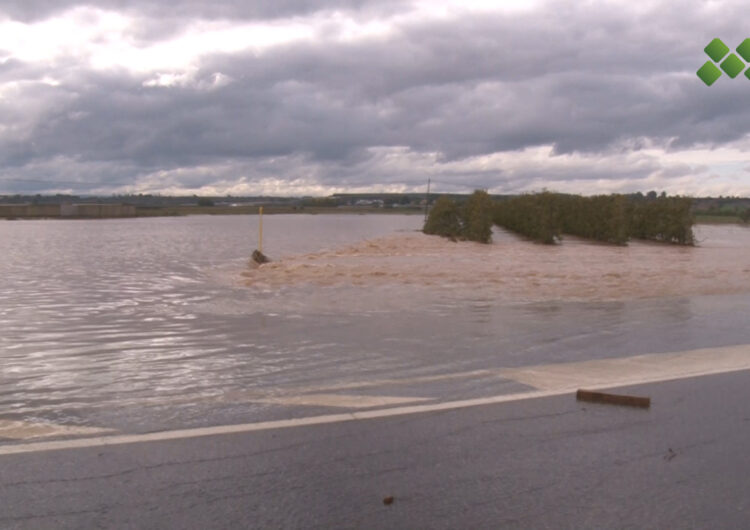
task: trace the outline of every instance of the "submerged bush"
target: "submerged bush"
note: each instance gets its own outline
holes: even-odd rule
[[[485,191],[476,190],[465,203],[459,206],[454,200],[444,196],[437,200],[430,211],[423,229],[424,233],[444,236],[453,239],[458,239],[489,243],[491,239],[491,235],[493,220],[493,202]]]
[[[495,208],[494,221],[497,225],[543,243],[552,244],[563,233],[614,244],[625,245],[630,238],[636,238],[690,245],[694,244],[692,205],[691,199],[679,197],[659,197],[627,196],[615,194],[588,197],[544,192],[516,197],[498,203]]]
[[[460,213],[460,218],[462,229],[462,237],[467,240],[490,244],[492,235],[493,215],[493,202],[487,192],[478,190],[473,193],[462,207]]]
[[[588,197],[559,194],[556,199],[561,202],[558,209],[560,217],[559,222],[563,233],[614,244],[625,245],[629,238],[629,213],[627,197],[620,195],[603,195]]]
[[[461,231],[461,224],[459,218],[459,209],[455,202],[448,197],[442,196],[435,203],[430,211],[422,231],[426,234],[440,235],[445,237],[454,238],[459,238]]]
[[[684,197],[668,197],[663,195],[655,199],[633,202],[629,231],[631,237],[687,245],[694,245],[694,235],[692,229],[694,218],[692,210],[692,200]]]
[[[545,192],[532,195],[523,195],[497,203],[495,207],[493,219],[497,225],[525,236],[535,241],[546,244],[553,244],[560,235],[558,204],[552,193]]]

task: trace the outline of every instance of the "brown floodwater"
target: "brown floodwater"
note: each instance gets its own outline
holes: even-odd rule
[[[498,379],[452,379],[453,374],[565,361],[576,361],[749,343],[750,229],[738,226],[698,226],[699,247],[689,248],[635,242],[626,247],[612,247],[569,238],[554,247],[537,245],[498,230],[491,245],[456,243],[418,233],[422,216],[390,215],[277,215],[265,217],[264,250],[275,262],[253,270],[247,264],[256,243],[256,216],[197,216],[184,218],[0,222],[0,425],[15,432],[32,432],[23,425],[43,423],[134,432],[249,421],[330,412],[312,407],[290,409],[274,404],[276,395],[290,395],[304,388],[353,387],[363,381],[402,379],[445,381],[430,388],[400,386],[390,392],[444,400],[498,393]]]
[[[618,300],[658,297],[745,293],[750,291],[750,228],[731,226],[697,226],[696,231],[699,243],[695,248],[634,240],[627,247],[599,244],[573,237],[565,237],[560,244],[550,246],[532,243],[502,230],[496,230],[493,243],[486,245],[469,242],[453,242],[444,238],[416,233],[399,233],[325,251],[289,256],[276,262],[257,267],[252,265],[243,274],[249,287],[271,288],[299,284],[375,287],[386,285],[418,286],[439,289],[463,290],[509,301],[541,301],[546,300],[591,301]]]

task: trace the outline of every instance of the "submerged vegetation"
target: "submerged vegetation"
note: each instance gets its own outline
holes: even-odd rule
[[[491,232],[492,228],[494,203],[488,194],[484,191],[476,190],[462,205],[447,196],[439,197],[430,211],[423,229],[424,233],[444,236],[456,240],[466,240],[487,243],[491,242]]]
[[[629,224],[631,238],[661,241],[685,245],[693,245],[695,241],[692,226],[694,222],[694,216],[692,210],[692,200],[684,197],[668,197],[664,195],[651,200],[645,199],[632,201]]]
[[[496,204],[493,221],[497,225],[525,236],[540,243],[551,244],[561,235],[558,210],[559,204],[552,193],[545,192],[532,195],[523,195],[500,202]]]
[[[540,243],[553,244],[563,233],[614,244],[625,245],[631,239],[642,239],[686,245],[694,245],[692,200],[684,197],[650,196],[637,195],[631,196],[613,194],[588,197],[548,192],[543,192],[515,197],[495,204],[494,223]]]

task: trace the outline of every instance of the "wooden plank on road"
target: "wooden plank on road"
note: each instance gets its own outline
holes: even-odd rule
[[[579,389],[576,394],[576,400],[597,403],[644,408],[650,408],[650,398],[601,392]]]

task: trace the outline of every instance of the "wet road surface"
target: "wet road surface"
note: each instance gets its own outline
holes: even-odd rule
[[[743,478],[748,475],[748,384],[750,295],[745,292],[600,301],[500,299],[474,285],[296,286],[276,289],[250,289],[233,284],[250,251],[238,245],[248,228],[242,219],[171,219],[156,221],[101,221],[82,231],[79,223],[14,223],[15,236],[0,239],[3,302],[0,315],[0,528],[317,528],[346,527],[692,528],[749,526]],[[292,254],[408,229],[414,219],[333,217],[299,222],[301,217],[277,219],[275,241]],[[575,403],[573,389],[621,386],[653,397],[650,411]],[[728,251],[744,276],[747,229],[708,229],[707,253]],[[498,244],[538,254],[554,263],[554,251],[500,238]],[[573,252],[607,252],[605,248],[578,245]],[[740,283],[743,278],[723,270],[719,259],[716,271]]]
[[[646,410],[577,402],[571,394],[450,410],[187,439],[0,456],[0,528],[466,528],[738,528],[750,525],[750,504],[746,492],[750,435],[750,372],[744,371],[621,388],[617,391],[652,397],[652,407]],[[381,501],[390,495],[395,499],[389,506]]]

